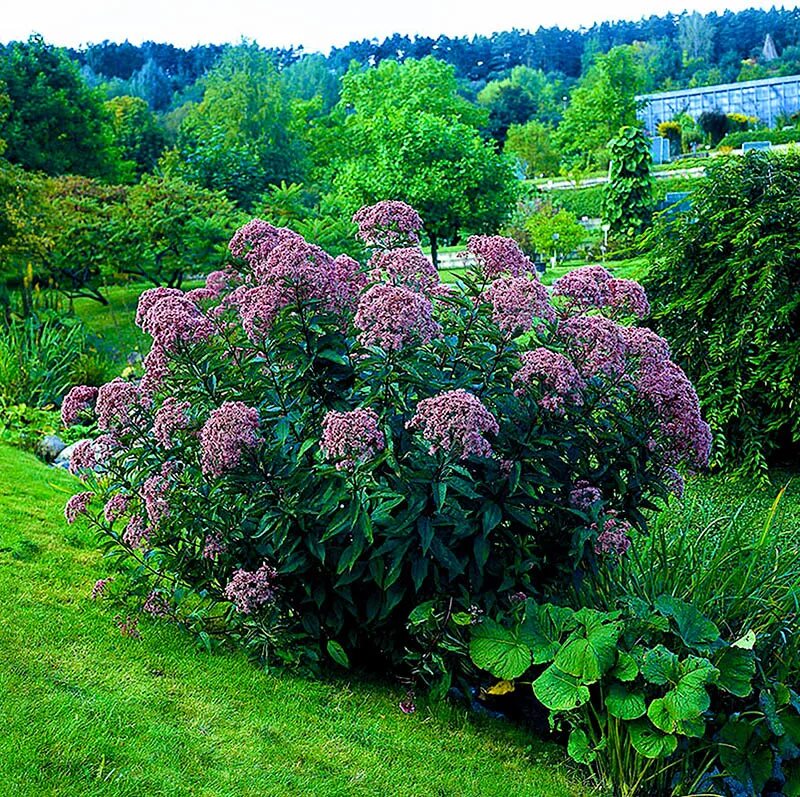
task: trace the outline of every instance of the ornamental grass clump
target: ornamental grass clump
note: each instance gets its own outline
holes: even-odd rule
[[[368,263],[332,257],[293,232],[256,219],[238,230],[231,242],[232,266],[209,277],[208,290],[183,294],[164,288],[145,292],[140,301],[136,322],[154,338],[140,384],[115,380],[98,391],[74,391],[64,420],[95,413],[98,427],[110,435],[99,467],[80,470],[93,494],[70,504],[70,518],[85,514],[134,565],[140,595],[173,596],[171,615],[209,634],[228,634],[262,656],[314,665],[327,653],[337,662],[397,667],[412,641],[405,625],[411,611],[423,601],[455,599],[480,614],[491,612],[514,594],[556,595],[571,582],[576,571],[609,565],[625,554],[627,529],[645,530],[642,509],[667,496],[673,467],[703,468],[709,445],[694,393],[657,335],[635,335],[622,323],[639,315],[644,304],[637,289],[602,289],[593,304],[584,289],[548,292],[515,242],[495,236],[471,237],[468,247],[480,266],[452,290],[445,290],[419,248],[421,218],[405,204],[390,202],[363,209],[356,217],[360,237],[376,248]]]

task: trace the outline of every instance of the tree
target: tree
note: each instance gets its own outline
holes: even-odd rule
[[[64,50],[46,44],[40,36],[33,36],[26,42],[14,42],[0,49],[0,83],[4,83],[8,99],[8,116],[0,125],[0,137],[7,141],[6,158],[28,169],[37,170],[53,175],[74,173],[114,180],[125,170],[118,151],[113,145],[113,136],[100,92],[89,88]]]
[[[726,114],[718,110],[704,111],[699,117],[697,121],[698,126],[708,137],[712,146],[716,146],[724,137],[730,128],[730,120]]]
[[[619,235],[632,236],[638,234],[649,220],[653,205],[650,143],[648,137],[642,130],[631,127],[623,127],[616,138],[610,142],[610,157],[609,180],[606,185],[603,197],[603,218],[610,226],[612,232]]]
[[[165,162],[172,172],[212,190],[221,190],[243,207],[250,208],[267,187],[282,180],[297,181],[303,179],[305,167],[305,146],[297,132],[290,99],[271,56],[254,45],[243,45],[229,48],[207,79],[203,102],[189,108],[178,132],[175,157]]]
[[[710,62],[713,53],[715,29],[710,19],[697,12],[689,14],[685,13],[681,16],[678,26],[678,42],[683,54],[684,64],[693,61],[701,61]]]
[[[526,177],[530,178],[540,176],[554,175],[558,173],[560,158],[558,152],[554,149],[552,129],[534,119],[523,125],[512,125],[508,130],[504,151],[508,154],[517,157],[524,167]]]
[[[586,237],[586,230],[577,220],[574,215],[563,209],[555,210],[551,204],[545,204],[535,213],[529,217],[525,225],[529,237],[531,248],[540,255],[547,256],[552,253],[561,261],[577,249]]]
[[[167,140],[166,134],[144,100],[138,97],[120,96],[106,102],[106,108],[109,113],[115,143],[124,159],[134,162],[137,176],[152,171],[166,146]]]
[[[505,141],[508,129],[512,125],[521,125],[528,121],[534,114],[536,110],[535,102],[529,93],[521,87],[512,85],[509,80],[490,82],[478,95],[477,99],[479,104],[489,110],[489,132],[500,145]]]
[[[658,331],[666,336],[678,362],[683,364],[696,386],[703,409],[714,433],[715,461],[722,466],[738,465],[751,474],[766,476],[768,460],[796,461],[800,445],[800,414],[797,407],[800,373],[800,271],[797,266],[800,249],[800,152],[750,152],[745,155],[714,158],[709,164],[706,177],[692,192],[692,212],[659,217],[654,230],[655,247],[646,286],[653,303]]]
[[[440,241],[456,241],[462,232],[494,232],[512,207],[517,184],[508,160],[495,152],[492,144],[482,141],[478,128],[486,122],[486,114],[458,96],[454,69],[432,58],[404,62],[384,61],[378,67],[363,71],[354,67],[344,77],[339,112],[346,115],[335,139],[335,151],[331,168],[334,192],[342,197],[352,212],[362,205],[385,199],[403,200],[417,209],[423,218],[435,262]]]
[[[556,138],[564,154],[586,165],[590,162],[602,163],[610,140],[622,126],[636,125],[636,103],[635,96],[639,91],[644,77],[636,46],[619,46],[598,57],[594,64],[573,91],[562,121],[558,128]]]

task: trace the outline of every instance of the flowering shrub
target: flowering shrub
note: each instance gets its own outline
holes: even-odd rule
[[[150,613],[181,615],[181,605],[165,608],[167,595],[194,596],[183,616],[206,617],[209,630],[230,631],[262,652],[267,644],[284,659],[316,662],[325,649],[340,664],[355,653],[361,661],[397,663],[409,641],[404,621],[420,602],[450,596],[485,613],[509,594],[553,593],[569,582],[576,568],[590,568],[626,554],[627,529],[645,527],[641,510],[676,487],[674,466],[703,467],[710,442],[693,391],[659,336],[620,323],[642,314],[646,301],[638,285],[615,291],[610,273],[593,268],[558,282],[550,296],[513,240],[486,236],[469,239],[479,268],[449,291],[416,248],[420,217],[403,203],[381,203],[356,214],[361,237],[378,249],[363,267],[348,257],[333,258],[290,231],[254,219],[230,241],[236,266],[209,276],[207,289],[183,294],[161,287],[142,294],[136,322],[154,338],[141,384],[115,380],[94,393],[74,391],[65,420],[93,411],[106,438],[80,470],[92,490],[70,503],[69,516],[85,514],[152,578]]]

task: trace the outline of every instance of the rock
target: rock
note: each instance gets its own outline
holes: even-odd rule
[[[49,463],[54,461],[66,447],[64,441],[56,435],[47,435],[40,440],[36,447],[36,453],[44,460]]]
[[[72,453],[77,445],[85,440],[80,440],[67,447],[63,448],[53,461],[53,466],[68,469]],[[92,441],[87,438],[90,442]]]

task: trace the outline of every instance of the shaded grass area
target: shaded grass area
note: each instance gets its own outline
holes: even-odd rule
[[[262,672],[237,654],[204,654],[193,647],[190,637],[164,622],[142,620],[142,640],[123,638],[113,623],[113,608],[89,599],[90,587],[103,571],[94,535],[84,528],[66,526],[60,512],[75,482],[66,474],[46,468],[31,456],[0,445],[0,769],[1,793],[22,797],[141,797],[236,797],[286,795],[470,795],[565,797],[589,794],[588,788],[569,781],[562,753],[554,746],[538,743],[519,728],[476,717],[448,704],[425,709],[407,717],[398,710],[399,689],[353,677],[325,682]]]

